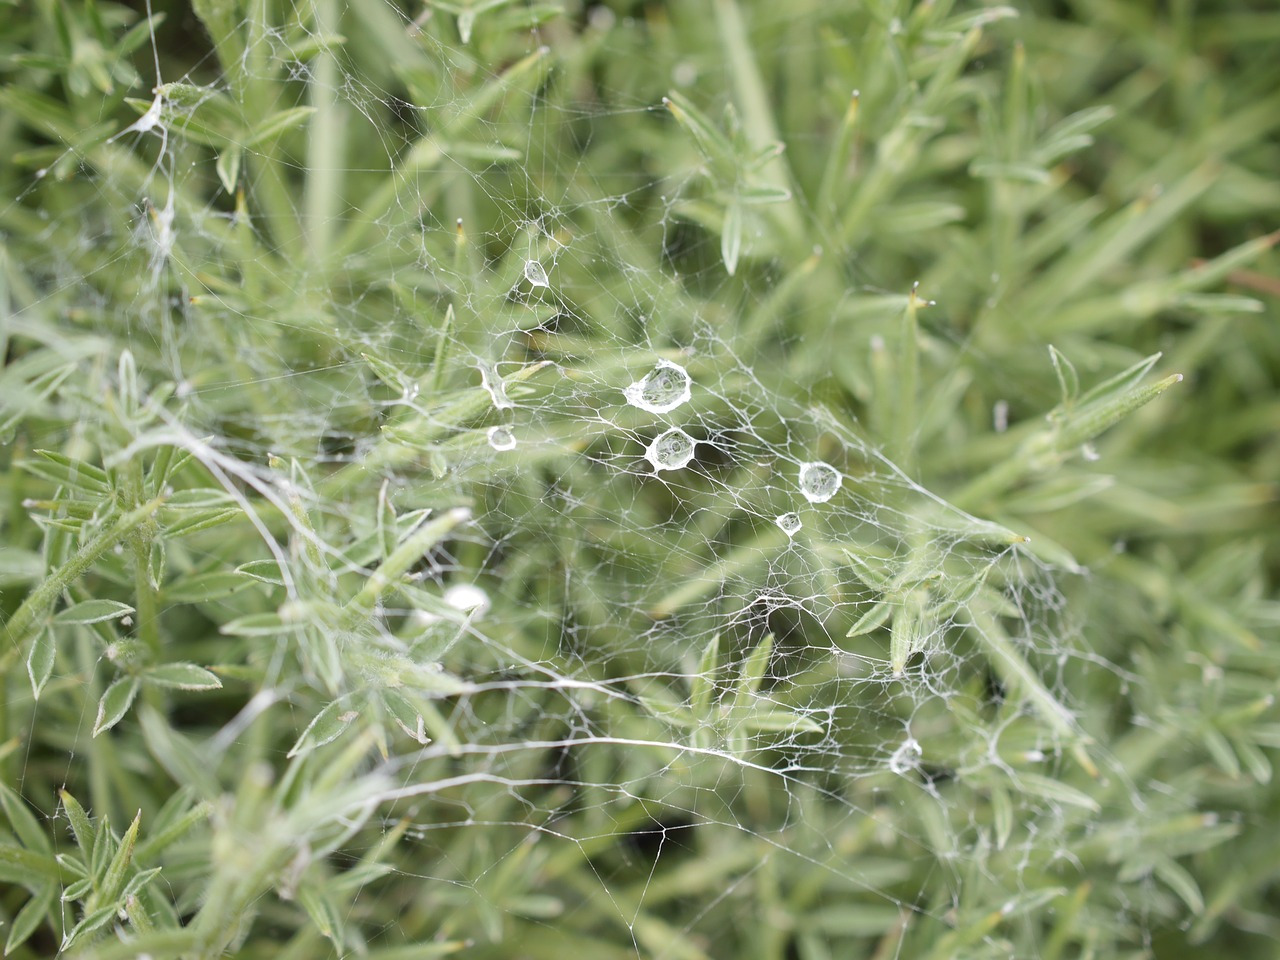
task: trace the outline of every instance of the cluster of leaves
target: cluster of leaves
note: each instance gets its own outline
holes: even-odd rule
[[[135,9],[87,0],[0,4],[0,344],[0,617],[0,928],[9,956],[297,956],[558,956],[569,945],[603,956],[968,956],[1271,955],[1278,936],[1271,748],[1280,747],[1276,484],[1280,481],[1276,227],[1280,69],[1267,54],[1280,14],[1229,4],[1083,0],[1012,7],[898,0],[577,5],[500,0],[426,5],[207,1]],[[837,668],[801,654],[833,646],[828,636],[717,637],[699,651],[648,650],[636,637],[645,611],[620,608],[611,556],[656,581],[658,617],[733,578],[744,532],[697,583],[663,542],[661,484],[606,488],[586,451],[609,443],[565,418],[508,473],[481,454],[506,402],[555,397],[556,378],[616,383],[655,352],[689,346],[710,326],[731,348],[701,362],[746,364],[769,395],[826,406],[908,474],[991,529],[1017,531],[1064,591],[1069,643],[1018,635],[1021,611],[971,569],[958,579],[927,537],[872,556],[855,544],[832,552],[866,587],[846,628],[890,665],[860,702],[812,699]],[[500,644],[468,629],[470,613],[436,589],[445,566],[489,585]],[[561,517],[551,476],[577,491],[601,489],[592,515],[634,518],[606,553],[594,524]],[[920,696],[944,623],[967,668],[942,675],[946,696]],[[470,528],[496,502],[520,529]],[[798,766],[773,746],[823,740]],[[575,684],[508,682],[564,672]]]

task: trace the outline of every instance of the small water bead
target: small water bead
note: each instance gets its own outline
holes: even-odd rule
[[[527,260],[524,266],[524,275],[527,281],[534,287],[549,287],[549,280],[546,271],[540,262],[536,260]]]
[[[668,413],[691,399],[692,379],[683,367],[668,360],[658,360],[651,372],[624,389],[624,396],[629,404],[650,413]]]
[[[675,470],[685,467],[694,457],[696,441],[680,428],[672,428],[658,435],[649,445],[644,455],[656,471]]]
[[[462,583],[451,586],[445,590],[442,598],[447,605],[458,611],[478,617],[483,615],[489,609],[490,599],[487,593],[481,588],[473,584]]]
[[[515,448],[517,444],[516,437],[510,429],[504,426],[494,426],[489,428],[487,435],[490,446],[497,451],[507,451]]]
[[[888,760],[889,769],[895,774],[904,775],[919,766],[919,762],[923,752],[920,743],[912,737],[908,737],[893,753]]]
[[[836,469],[827,463],[818,461],[800,464],[799,483],[802,494],[810,503],[821,503],[830,500],[841,486],[842,476]]]
[[[793,512],[789,512],[778,515],[775,519],[775,523],[789,538],[799,531],[803,525],[801,519],[797,513]]]

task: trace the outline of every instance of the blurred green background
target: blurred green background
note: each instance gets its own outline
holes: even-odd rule
[[[195,957],[706,957],[1272,957],[1277,951],[1277,568],[1280,138],[1280,13],[1269,3],[753,2],[613,3],[202,0],[190,3],[0,2],[0,603],[7,638],[0,650],[0,935],[10,956]],[[695,399],[658,421],[622,400],[661,357],[689,371]],[[689,469],[660,473],[643,455],[667,423],[698,441]],[[829,506],[796,497],[800,470],[832,462],[843,480]],[[795,507],[805,524],[793,537],[774,518]]]

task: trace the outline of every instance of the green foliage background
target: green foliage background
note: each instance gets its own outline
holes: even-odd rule
[[[1280,746],[1276,483],[1280,480],[1280,261],[1273,250],[1280,200],[1280,14],[1265,3],[1118,0],[998,5],[931,2],[432,3],[226,0],[135,6],[71,0],[0,2],[0,571],[0,917],[8,955],[121,957],[506,956],[689,957],[1273,957],[1280,939],[1274,750]],[[706,341],[697,374],[738,398],[762,389],[772,412],[821,406],[940,499],[1021,535],[1054,589],[1014,584],[1051,637],[1020,643],[1007,611],[957,597],[974,586],[948,566],[945,596],[982,635],[925,698],[928,655],[902,610],[929,591],[904,528],[866,588],[896,598],[866,633],[867,649],[911,668],[841,703],[813,623],[776,640],[701,634],[694,652],[644,648],[645,611],[611,606],[642,576],[662,598],[681,597],[691,555],[660,484],[597,481],[610,438],[559,405],[563,383],[625,382],[650,357]],[[488,584],[499,643],[441,643],[422,617],[383,617],[386,607],[458,619],[420,568],[426,554]],[[513,399],[545,412],[544,441],[509,471],[482,454],[494,407],[475,360],[492,360]],[[911,718],[928,765],[903,775],[874,772]],[[523,663],[571,673],[598,685],[585,693],[510,685]],[[595,491],[562,518],[544,496],[552,476]],[[783,784],[773,746],[810,744],[804,773]],[[474,516],[499,518],[498,547],[467,530]],[[589,748],[553,746],[583,728],[608,734]],[[555,296],[540,297],[533,262],[551,264]],[[751,542],[734,527],[706,563]],[[594,520],[618,514],[635,522],[609,538]],[[804,725],[818,713],[835,718],[828,743]],[[711,487],[689,491],[694,506],[720,509]],[[880,509],[911,514],[888,485]]]

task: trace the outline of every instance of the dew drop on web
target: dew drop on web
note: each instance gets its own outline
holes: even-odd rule
[[[899,775],[904,775],[919,765],[919,760],[922,755],[922,748],[918,741],[909,736],[893,753],[889,758],[888,765],[892,772]]]
[[[549,280],[546,271],[540,262],[536,260],[527,260],[524,266],[524,275],[527,281],[534,287],[549,287]]]
[[[660,434],[651,442],[646,450],[645,457],[653,466],[656,471],[681,469],[693,459],[695,448],[695,440],[679,428],[672,428]]]
[[[443,599],[446,604],[456,610],[476,616],[481,616],[489,609],[490,601],[488,594],[481,588],[472,584],[462,583],[453,585],[446,589],[443,595]]]
[[[488,429],[487,435],[490,446],[497,451],[507,451],[515,448],[518,443],[514,434],[509,428],[503,426],[494,426]]]
[[[797,513],[793,512],[787,512],[777,516],[774,521],[780,529],[790,537],[799,531],[803,525],[801,519]]]
[[[800,464],[799,483],[802,494],[810,503],[821,503],[830,500],[840,487],[842,480],[841,474],[829,464],[819,461]]]
[[[634,382],[624,390],[624,396],[629,404],[650,413],[666,413],[675,409],[690,399],[692,382],[690,376],[682,366],[666,360],[659,360],[651,371],[639,380]]]

